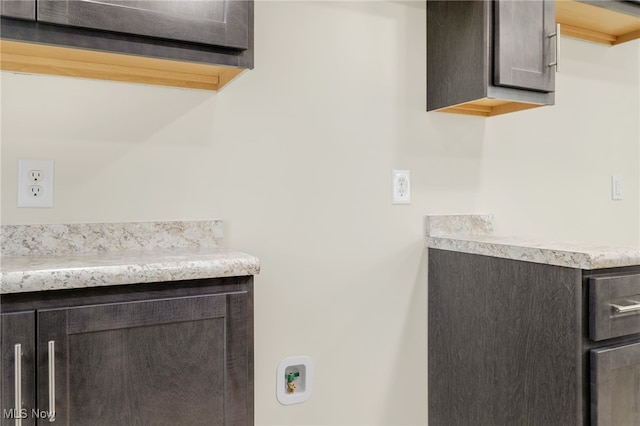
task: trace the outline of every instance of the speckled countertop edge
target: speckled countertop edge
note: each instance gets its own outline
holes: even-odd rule
[[[0,294],[102,286],[255,275],[260,272],[260,262],[255,256],[222,248],[222,225],[220,221],[198,221],[194,222],[163,222],[107,224],[51,225],[2,226],[3,250],[0,260]],[[25,247],[35,247],[27,251]]]
[[[553,241],[539,239],[492,235],[493,219],[491,215],[438,215],[425,217],[425,239],[427,247],[531,262],[589,270],[640,265],[640,250],[632,247],[622,247],[567,241]]]
[[[166,249],[124,253],[118,252],[99,255],[69,255],[57,257],[16,257],[2,258],[2,268],[0,288],[0,294],[35,291],[80,288],[102,286],[173,281],[197,279],[252,275],[258,274],[260,269],[259,261],[256,257],[222,248],[184,248],[182,249]]]

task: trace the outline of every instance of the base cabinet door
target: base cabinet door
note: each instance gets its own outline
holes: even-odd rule
[[[86,306],[38,311],[38,405],[55,414],[56,424],[94,426],[131,425],[247,425],[251,420],[247,391],[249,377],[246,317],[246,293],[234,293]]]
[[[25,426],[36,425],[36,420],[32,410],[37,410],[35,402],[35,311],[8,313],[0,315],[1,343],[1,392],[0,403],[1,413],[0,426]]]
[[[591,351],[592,426],[640,426],[640,342],[612,348],[599,349]]]

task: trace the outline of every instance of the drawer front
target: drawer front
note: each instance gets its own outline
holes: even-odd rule
[[[590,287],[590,338],[596,341],[640,333],[640,274],[622,276],[591,278],[589,283]]]

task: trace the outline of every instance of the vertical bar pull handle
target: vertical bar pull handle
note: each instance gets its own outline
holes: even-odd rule
[[[556,25],[556,32],[548,35],[548,38],[555,38],[555,61],[550,62],[548,65],[550,67],[555,67],[557,73],[559,70],[559,64],[558,66],[559,58],[559,53],[560,45],[559,47],[560,29],[560,25],[558,22]]]
[[[22,355],[21,344],[15,344],[14,349],[14,363],[15,397],[15,426],[22,426]]]
[[[48,362],[49,404],[49,412],[48,414],[49,422],[54,422],[56,418],[55,417],[55,341],[48,341]]]

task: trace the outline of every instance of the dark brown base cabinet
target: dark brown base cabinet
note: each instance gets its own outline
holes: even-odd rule
[[[4,295],[2,299],[1,329],[2,335],[2,425],[16,425],[16,417],[22,417],[22,425],[49,424],[50,412],[55,411],[55,424],[91,426],[136,425],[253,425],[253,277],[236,277],[215,279]]]
[[[640,270],[639,266],[589,271],[429,248],[428,348],[429,426],[640,426],[640,305]],[[616,306],[627,306],[619,313]]]

